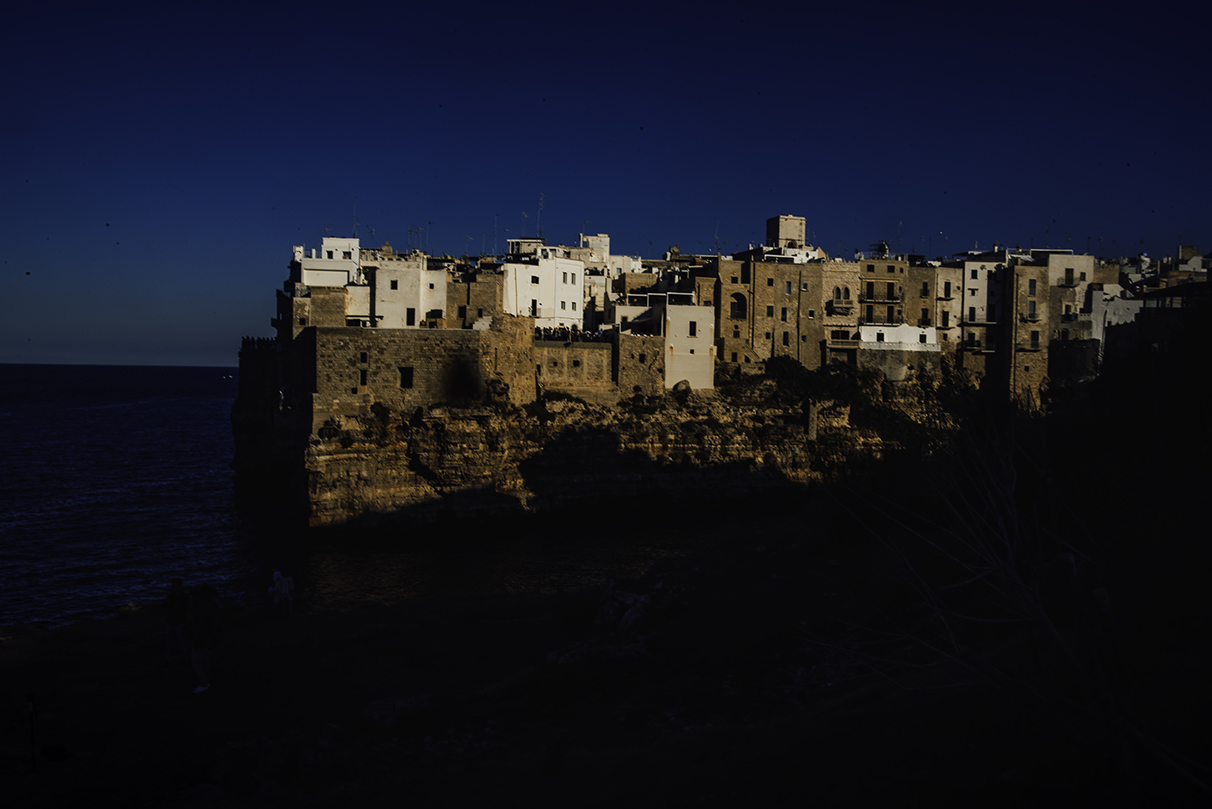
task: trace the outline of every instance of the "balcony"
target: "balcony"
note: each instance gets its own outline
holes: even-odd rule
[[[854,306],[852,302],[848,300],[841,300],[835,299],[827,303],[827,314],[838,316],[850,316],[853,312]]]
[[[1016,347],[1017,350],[1021,352],[1037,352],[1042,350],[1042,343],[1038,341],[1032,341],[1025,343],[1019,343]]]
[[[1038,313],[1022,313],[1019,317],[1021,322],[1035,323],[1040,321],[1040,317]]]
[[[1061,315],[1061,322],[1073,322],[1077,320],[1077,313],[1066,313]]]
[[[861,294],[859,296],[859,302],[876,304],[883,303],[900,303],[904,301],[905,297],[903,293],[898,293],[891,296],[878,294],[872,295]]]
[[[844,339],[826,338],[826,347],[832,349],[858,349],[861,341],[854,339]]]

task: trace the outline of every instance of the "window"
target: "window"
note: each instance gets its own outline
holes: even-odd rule
[[[531,285],[535,285],[539,284],[539,277],[537,276],[531,276]]]
[[[841,300],[841,291],[840,287],[835,287],[833,292],[833,296],[834,300]]]
[[[413,388],[413,383],[414,371],[413,367],[399,367],[400,377],[400,387],[403,389],[409,389]]]
[[[345,259],[347,260],[351,259],[351,251],[343,251],[342,255],[344,260]]]
[[[577,310],[577,304],[574,300],[571,305],[572,310],[575,311]]]
[[[850,298],[850,291],[848,287],[843,287],[843,299],[848,301]]]
[[[774,317],[774,306],[770,305],[766,307],[766,317]]]
[[[1032,317],[1036,316],[1036,301],[1028,301],[1028,316]]]
[[[925,326],[929,325],[929,313],[928,309],[921,309],[921,313],[920,320],[922,325]]]
[[[873,264],[867,264],[866,267],[866,271],[869,273],[873,273],[875,269],[875,265]]]
[[[732,284],[736,284],[738,283],[738,279],[735,275],[731,277],[731,282]]]
[[[787,322],[788,316],[788,311],[786,307],[782,307],[781,310],[781,322]]]
[[[875,295],[874,288],[874,282],[868,281],[866,284],[866,297],[869,299],[874,299]]]
[[[1080,272],[1079,276],[1079,280],[1082,281],[1086,281],[1086,273],[1084,272]]]
[[[532,299],[530,306],[530,315],[533,317],[538,317],[539,305],[537,299]],[[624,323],[627,319],[624,317]]]
[[[574,285],[576,284],[576,275],[577,274],[573,273],[571,275],[571,279],[570,283]]]
[[[886,300],[894,300],[896,296],[895,294],[896,290],[895,287],[895,283],[891,282],[886,284],[886,291],[887,295]]]
[[[695,350],[694,349],[690,349],[689,352],[689,354],[693,355],[695,352]]]
[[[988,308],[987,320],[991,322],[996,320],[996,305],[991,303]]]
[[[567,284],[568,282],[568,273],[563,271],[562,276],[562,283]]]
[[[782,342],[784,346],[789,346],[790,340],[789,332],[783,332],[782,337]]]
[[[895,273],[897,268],[893,265],[887,265],[887,272],[890,273]]]
[[[483,316],[483,309],[481,308],[477,308],[477,318],[479,318]]]
[[[876,341],[880,343],[885,342],[885,336],[883,332],[878,332],[876,336]]]
[[[413,308],[407,308],[406,311],[406,326],[414,326],[416,322],[416,310]]]
[[[929,286],[928,282],[923,282],[920,294],[921,297],[929,297]]]
[[[733,293],[730,303],[730,318],[736,320],[744,320],[747,316],[747,308],[744,296],[739,293]]]
[[[640,353],[638,356],[638,361],[641,365],[642,364],[646,363],[646,353]]]
[[[966,337],[966,343],[969,348],[974,348],[976,343],[975,333],[969,332]]]
[[[807,337],[806,335],[801,335],[801,341],[802,343],[806,343]]]
[[[944,310],[941,314],[941,328],[949,328],[949,311]]]
[[[774,286],[774,279],[772,278],[767,278],[767,286],[772,287]]]
[[[801,291],[807,291],[808,289],[808,283],[806,282],[801,282]]]
[[[970,323],[976,320],[975,307],[969,307],[968,312],[968,319]]]
[[[732,352],[731,355],[731,361],[733,362],[737,362],[738,358],[738,356],[737,352]]]
[[[333,251],[329,250],[330,251],[326,251],[326,258],[329,259],[333,259]]]
[[[792,292],[792,281],[785,281],[785,294],[790,295]]]
[[[562,301],[561,300],[560,305],[561,310],[566,310],[566,306],[567,302],[566,301]]]
[[[765,332],[764,335],[764,339],[768,340],[772,338],[772,333],[770,332]]]
[[[868,322],[874,322],[874,308],[871,304],[866,307],[866,313],[865,320]]]
[[[886,313],[888,318],[885,322],[891,323],[895,322],[894,317],[894,307],[888,305]]]
[[[978,270],[974,269],[972,270],[971,271],[971,279],[975,280],[978,279]]]
[[[397,290],[398,288],[398,281],[396,280],[391,280],[390,283],[390,289],[393,290]]]
[[[1028,279],[1028,295],[1032,296],[1036,295],[1036,279]]]
[[[739,327],[734,327],[732,335],[734,339],[739,339],[740,337],[740,331]]]
[[[430,283],[428,286],[429,289],[432,290],[435,288],[433,283]]]
[[[301,317],[297,319],[300,326],[305,326],[306,324],[306,319],[305,317]]]
[[[810,319],[814,319],[815,315],[815,310],[809,310],[808,313],[808,318]]]
[[[573,359],[572,362],[572,366],[575,367],[580,367],[581,363],[582,362],[578,359]]]
[[[688,324],[688,334],[692,337],[697,336],[697,321],[690,321]]]
[[[366,364],[368,361],[368,354],[365,352],[361,352],[359,356],[359,362],[362,364]]]
[[[926,334],[922,333],[924,334],[919,334],[919,342],[923,344],[927,342]]]
[[[951,298],[951,283],[952,282],[948,281],[944,283],[944,291],[943,298]]]
[[[459,305],[457,308],[457,318],[461,320],[466,319],[467,315],[467,307],[464,305]]]
[[[1032,349],[1037,349],[1041,346],[1039,340],[1040,332],[1039,331],[1031,331],[1030,336],[1030,345]]]
[[[367,381],[368,372],[366,369],[362,369],[359,373],[359,386],[367,386]]]

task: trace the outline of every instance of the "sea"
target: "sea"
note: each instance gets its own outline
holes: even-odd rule
[[[233,492],[231,410],[240,383],[235,367],[0,365],[0,626],[39,623],[52,627],[113,616],[125,607],[162,601],[171,578],[180,577],[190,586],[212,584],[228,602],[252,606],[266,603],[274,570],[285,570],[295,578],[299,607],[308,612],[340,611],[374,603],[399,603],[410,599],[570,590],[641,574],[658,558],[686,554],[711,541],[695,530],[626,530],[626,514],[614,521],[559,515],[465,522],[438,532],[427,526],[354,537],[289,528],[275,503],[241,501]]]

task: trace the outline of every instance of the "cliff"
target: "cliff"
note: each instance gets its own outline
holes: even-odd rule
[[[365,416],[331,418],[317,432],[304,453],[310,525],[330,525],[370,515],[399,515],[426,522],[451,514],[479,515],[551,510],[587,501],[623,504],[635,497],[739,496],[758,488],[801,487],[821,479],[827,465],[811,441],[813,425],[806,423],[798,407],[728,402],[689,393],[680,396],[637,397],[612,408],[568,398],[541,399],[525,407],[421,408],[406,415],[381,407]],[[867,441],[866,451],[878,451],[878,441]]]

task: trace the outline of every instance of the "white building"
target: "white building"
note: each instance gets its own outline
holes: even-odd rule
[[[387,243],[381,249],[361,249],[358,238],[325,238],[320,248],[307,251],[301,246],[295,246],[292,267],[292,280],[307,287],[343,287],[346,293],[345,325],[387,328],[421,328],[444,318],[447,293],[447,278],[445,270],[428,270],[427,256],[419,251],[403,254],[395,253]]]
[[[585,270],[583,262],[567,258],[567,249],[533,244],[534,254],[513,253],[501,269],[504,276],[502,296],[502,305],[505,312],[514,315],[533,317],[538,328],[581,327],[583,322],[585,294]],[[515,240],[510,240],[511,253],[515,250]],[[530,250],[532,244],[518,245]]]

